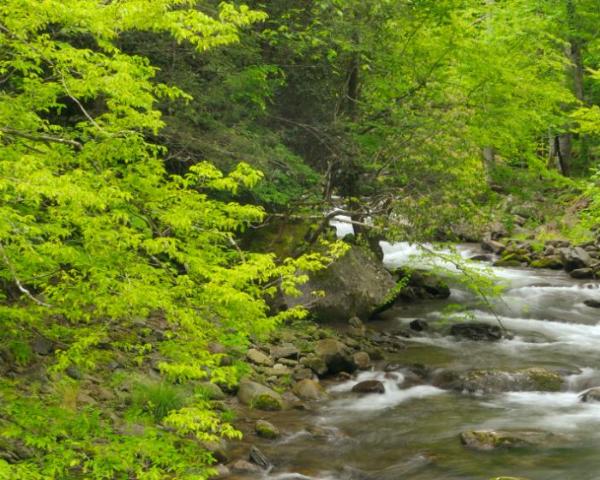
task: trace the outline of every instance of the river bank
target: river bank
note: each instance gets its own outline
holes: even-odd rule
[[[329,342],[331,333],[353,355],[364,351],[371,361],[351,374],[323,375],[318,382],[319,399],[301,401],[296,407],[271,413],[242,406],[236,425],[246,433],[244,442],[230,446],[228,478],[390,479],[399,477],[420,480],[447,479],[487,479],[504,475],[539,480],[574,478],[593,480],[598,467],[597,452],[600,405],[583,401],[580,394],[600,384],[597,311],[588,304],[600,296],[597,282],[572,278],[563,272],[541,269],[493,267],[493,273],[506,289],[502,298],[494,301],[494,314],[482,310],[470,293],[454,287],[448,300],[430,300],[396,306],[384,314],[386,318],[368,324],[362,335],[351,325],[325,335],[316,342]],[[385,255],[389,267],[406,261],[414,247],[390,246]],[[280,433],[269,439],[256,435],[257,421],[269,421]],[[258,448],[271,465],[244,464],[252,448]],[[459,319],[480,326],[462,335],[450,326]],[[464,258],[482,255],[478,247],[470,246],[458,249]],[[467,319],[449,310],[450,305],[462,305],[468,313]],[[497,315],[509,332],[496,337]]]

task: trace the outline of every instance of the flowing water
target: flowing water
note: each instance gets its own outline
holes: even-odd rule
[[[356,480],[360,479],[453,480],[484,480],[503,475],[538,480],[600,480],[600,403],[582,403],[578,397],[581,391],[600,384],[600,311],[583,305],[586,299],[600,299],[599,283],[573,280],[564,273],[544,270],[493,268],[493,273],[507,288],[501,300],[494,300],[494,310],[513,337],[493,343],[458,340],[454,337],[432,334],[407,339],[407,348],[390,360],[405,365],[417,363],[452,369],[487,368],[506,369],[544,367],[565,370],[564,390],[556,393],[530,392],[510,392],[475,395],[443,390],[430,385],[413,385],[402,369],[392,375],[376,370],[362,373],[345,383],[329,385],[331,399],[308,412],[283,412],[280,421],[285,435],[276,442],[261,441],[257,444],[276,466],[263,477],[270,479]],[[560,442],[551,446],[521,450],[473,451],[461,445],[458,434],[471,429],[516,429],[539,430],[560,434]],[[449,300],[424,302],[393,311],[388,319],[377,324],[376,328],[394,330],[420,317],[433,323],[448,320],[443,311],[448,303],[460,303],[471,308],[472,317],[479,322],[496,323],[495,315],[480,308],[471,294],[455,288]],[[406,244],[384,245],[387,265],[397,266],[408,262],[417,249]],[[379,379],[386,385],[386,394],[359,396],[350,392],[353,385],[364,379]],[[458,250],[465,257],[475,253],[474,248],[464,246]]]

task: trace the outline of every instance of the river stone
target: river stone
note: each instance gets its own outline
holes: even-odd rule
[[[288,359],[293,358],[297,359],[300,353],[298,348],[294,345],[290,343],[287,343],[280,346],[274,346],[270,348],[271,357],[276,360],[282,359]]]
[[[591,308],[600,308],[600,300],[590,299],[586,300],[584,302],[585,305]]]
[[[593,260],[587,251],[580,247],[576,247],[572,248],[564,248],[560,249],[560,254],[562,262],[563,260],[564,267],[567,272],[572,272],[573,270],[582,269],[590,267],[593,262]]]
[[[335,261],[327,268],[311,274],[310,280],[299,287],[302,294],[298,297],[284,296],[282,300],[285,306],[290,307],[301,305],[306,306],[312,315],[320,322],[345,322],[350,318],[356,316],[364,320],[368,319],[375,313],[390,306],[395,297],[390,295],[396,286],[396,282],[380,261],[370,251],[358,246],[351,246],[350,250],[343,256]],[[313,292],[323,291],[325,295],[316,296]]]
[[[321,376],[327,373],[327,365],[324,359],[314,354],[309,355],[300,359],[300,364],[306,367],[311,369],[317,375]]]
[[[352,388],[352,392],[364,394],[373,394],[371,393],[381,394],[385,393],[385,389],[384,385],[381,381],[375,380],[366,380],[368,381],[363,381],[357,384]]]
[[[563,263],[560,257],[556,255],[550,255],[538,259],[531,262],[530,266],[534,268],[546,268],[551,269],[558,270],[563,268]]]
[[[499,341],[502,337],[502,331],[499,326],[482,323],[460,323],[451,326],[450,334],[457,337],[480,341]]]
[[[258,420],[255,425],[255,431],[258,436],[263,438],[270,439],[275,439],[280,436],[280,432],[277,427],[276,427],[271,423],[267,421],[263,420]]]
[[[470,257],[469,260],[473,261],[488,262],[492,262],[494,257],[490,254],[479,254]]]
[[[237,473],[261,473],[262,469],[259,466],[249,462],[250,461],[242,460],[240,459],[229,465],[230,470]]]
[[[354,354],[353,357],[354,362],[359,370],[366,370],[370,368],[371,362],[369,354],[366,352],[361,351]]]
[[[323,360],[327,367],[328,373],[333,374],[344,372],[351,373],[355,371],[357,367],[349,353],[348,353],[346,345],[334,339],[323,339],[316,343],[315,350],[315,354]]]
[[[428,321],[426,321],[422,319],[415,319],[409,323],[409,327],[413,330],[419,332],[427,330],[429,326],[427,322]]]
[[[273,366],[274,362],[271,358],[262,352],[256,349],[249,349],[245,357],[251,362],[257,365],[268,366],[268,367]]]
[[[595,273],[593,269],[591,268],[581,268],[570,271],[569,274],[572,278],[579,279],[588,279],[595,278]]]
[[[243,379],[240,383],[237,395],[240,402],[253,408],[261,410],[271,411],[282,410],[284,407],[284,403],[282,397],[276,392],[265,386],[247,379]]]
[[[549,447],[558,446],[563,443],[566,437],[548,432],[534,430],[530,431],[525,430],[521,431],[492,431],[482,430],[480,431],[469,431],[461,433],[460,438],[462,444],[471,449],[482,451],[489,451],[499,449],[509,449],[535,447],[541,447],[545,448]]]
[[[594,387],[582,393],[579,398],[584,402],[600,402],[600,387]]]
[[[493,253],[498,254],[502,253],[505,250],[506,246],[500,242],[487,238],[482,241],[481,246],[482,250]]]
[[[271,376],[279,377],[282,376],[291,375],[293,372],[293,370],[286,366],[280,363],[276,363],[272,368],[269,368],[265,369],[265,374]]]
[[[324,397],[324,393],[323,389],[319,383],[315,380],[309,379],[305,379],[296,383],[293,388],[293,393],[298,397],[303,400],[318,400]]]
[[[263,469],[268,470],[271,465],[271,463],[268,459],[256,446],[252,446],[249,453],[249,460]]]
[[[45,356],[50,355],[54,350],[54,346],[53,342],[43,337],[39,336],[33,340],[32,345],[32,350],[36,353],[40,355]]]
[[[510,391],[530,391],[557,392],[561,390],[563,385],[563,378],[559,373],[548,369],[538,367],[511,371],[487,370],[480,369],[459,373],[447,370],[437,373],[434,378],[434,384],[439,387],[452,389],[457,391],[473,393],[479,392],[486,393],[498,393]]]

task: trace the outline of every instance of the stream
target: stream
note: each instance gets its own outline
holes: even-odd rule
[[[474,321],[497,324],[496,314],[513,336],[496,342],[478,342],[432,333],[404,339],[408,347],[386,361],[402,365],[421,364],[427,367],[463,370],[482,368],[509,370],[519,368],[544,367],[565,371],[562,391],[554,393],[534,392],[506,392],[491,394],[470,394],[446,390],[425,384],[413,384],[402,368],[390,375],[380,365],[374,370],[360,373],[344,383],[325,383],[331,398],[308,411],[288,411],[273,419],[286,435],[274,442],[259,440],[255,443],[276,466],[261,479],[280,480],[396,480],[485,480],[500,476],[522,477],[531,480],[596,480],[600,478],[600,403],[583,403],[579,397],[580,392],[600,384],[600,310],[583,305],[586,299],[600,299],[600,284],[590,281],[574,280],[561,271],[488,267],[506,289],[501,298],[493,300],[495,314],[484,310],[473,295],[460,288],[454,288],[448,301],[426,301],[388,311],[387,319],[373,323],[373,328],[394,331],[419,317],[431,324],[449,321],[444,311],[449,303],[467,306]],[[481,452],[464,448],[459,439],[460,433],[467,430],[494,430],[540,430],[560,435],[561,441],[546,447]],[[384,262],[391,267],[407,264],[418,249],[405,244],[386,245]],[[368,379],[379,379],[385,384],[386,393],[361,396],[349,392],[356,383]],[[464,245],[456,249],[465,259],[480,252],[478,246]]]

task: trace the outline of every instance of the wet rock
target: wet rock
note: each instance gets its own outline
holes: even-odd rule
[[[534,268],[544,268],[557,270],[562,269],[564,265],[560,257],[556,255],[550,255],[534,260],[529,265]]]
[[[272,368],[268,368],[264,370],[267,375],[278,377],[282,376],[291,375],[293,372],[290,368],[280,363],[277,363],[279,364],[275,364]]]
[[[311,379],[305,379],[298,382],[294,385],[293,390],[294,394],[298,397],[303,400],[319,400],[325,396],[323,389],[320,384],[316,381]]]
[[[580,247],[576,247],[572,248],[564,248],[560,249],[560,256],[563,263],[566,271],[570,272],[574,270],[582,269],[590,267],[593,262],[593,260],[587,251]]]
[[[600,308],[600,300],[590,299],[586,300],[584,302],[585,305],[591,308]]]
[[[240,459],[229,465],[229,469],[233,472],[238,473],[261,473],[262,469],[259,466],[249,462],[250,461],[242,460]]]
[[[268,356],[264,353],[256,349],[249,349],[245,357],[252,363],[263,366],[269,366],[267,367],[273,366],[274,362],[273,359]]]
[[[353,360],[359,370],[366,370],[370,368],[371,364],[371,360],[369,354],[366,352],[361,352],[358,352],[353,355]]]
[[[399,295],[399,299],[411,301],[418,299],[445,299],[449,297],[451,293],[446,281],[439,276],[427,271],[413,270],[410,274],[408,284]],[[406,275],[406,272],[399,271],[398,273],[402,276]]]
[[[534,447],[540,447],[545,448],[559,446],[565,441],[566,437],[562,435],[558,435],[548,432],[532,430],[533,431],[504,431],[483,430],[479,431],[469,431],[461,433],[460,438],[462,444],[471,449],[482,451],[489,451],[499,449],[510,449]]]
[[[584,402],[600,402],[600,387],[594,387],[582,393],[579,398]]]
[[[569,272],[569,274],[572,278],[579,279],[588,279],[595,278],[595,273],[593,269],[591,268],[579,268]]]
[[[308,282],[299,287],[302,293],[299,297],[285,296],[282,300],[285,306],[307,305],[312,315],[322,322],[343,322],[355,316],[365,320],[371,317],[375,312],[380,311],[391,305],[394,298],[389,298],[389,294],[395,289],[396,282],[377,257],[367,250],[358,246],[352,246],[349,251],[326,269],[312,274]],[[315,291],[325,291],[325,296],[314,296]]]
[[[346,345],[334,339],[323,339],[316,343],[315,350],[315,354],[323,360],[327,367],[328,374],[336,374],[342,372],[346,372],[351,373],[355,371],[357,367],[347,349]]]
[[[412,330],[420,332],[423,331],[427,330],[429,326],[427,322],[421,319],[417,319],[410,322],[409,326]]]
[[[492,262],[494,257],[492,255],[488,254],[480,254],[472,256],[468,259],[472,261],[488,262]]]
[[[294,345],[290,343],[287,343],[280,346],[275,346],[270,348],[271,357],[276,360],[282,359],[290,359],[292,358],[297,359],[300,353],[298,348]]]
[[[500,393],[510,391],[530,391],[557,392],[561,390],[563,385],[563,376],[558,372],[542,368],[529,368],[512,371],[488,370],[481,369],[464,372],[456,372],[447,370],[435,373],[433,381],[434,385],[440,387],[468,393]]]
[[[271,465],[271,463],[268,459],[256,446],[252,446],[249,453],[249,459],[252,463],[257,465],[264,470],[268,470]]]
[[[493,253],[498,254],[502,253],[506,247],[503,243],[488,238],[483,240],[481,244],[482,250]]]
[[[451,326],[450,334],[456,337],[479,341],[499,341],[502,337],[502,331],[499,326],[482,323],[460,323]]]
[[[278,393],[267,387],[256,382],[244,378],[240,383],[237,396],[241,403],[260,410],[271,411],[282,410],[284,407],[284,402],[282,398]]]
[[[258,420],[255,425],[255,431],[258,436],[263,438],[270,439],[275,439],[280,436],[280,432],[277,427],[276,427],[271,423],[267,421],[263,420]]]
[[[352,388],[352,392],[364,394],[373,394],[371,393],[381,394],[385,393],[385,389],[384,385],[381,381],[375,380],[367,380],[357,384]]]

